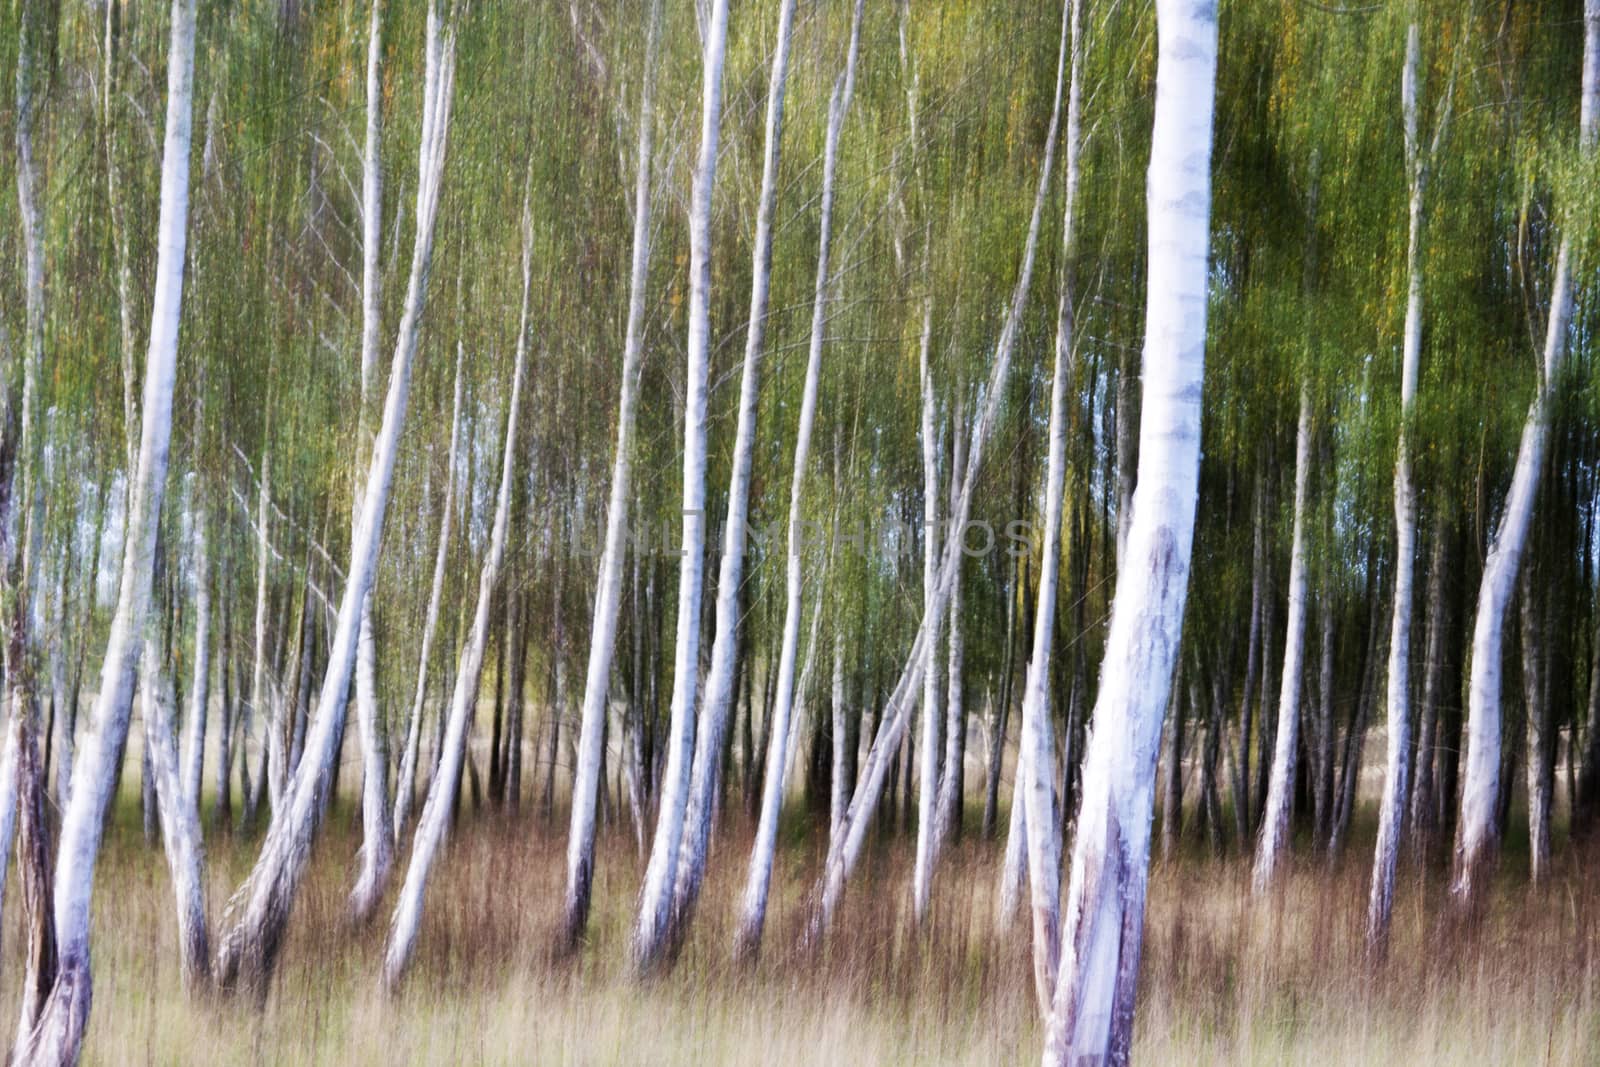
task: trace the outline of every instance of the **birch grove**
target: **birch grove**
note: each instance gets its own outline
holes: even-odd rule
[[[210,1059],[675,1060],[1178,1062],[1269,1048],[1278,1059],[1449,1062],[1471,1047],[1513,1062],[1593,1060],[1590,861],[1600,826],[1600,397],[1596,383],[1600,0],[1474,5],[995,3],[588,0],[143,7],[20,0],[0,13],[1,137],[15,194],[0,210],[0,668],[1,911],[18,1064]]]

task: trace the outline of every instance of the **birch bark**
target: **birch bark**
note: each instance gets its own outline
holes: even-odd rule
[[[1452,893],[1461,904],[1473,904],[1486,877],[1497,845],[1496,814],[1500,799],[1502,658],[1505,620],[1531,523],[1549,428],[1555,381],[1566,356],[1573,307],[1571,236],[1564,233],[1558,250],[1539,377],[1524,425],[1511,486],[1484,565],[1473,632],[1465,761]],[[1584,156],[1594,155],[1600,111],[1600,0],[1585,0],[1579,147]]]
[[[424,621],[413,702],[408,716],[402,762],[397,780],[393,826],[393,840],[398,845],[407,823],[414,798],[417,760],[420,748],[421,722],[428,678],[428,666],[438,626],[443,585],[455,507],[455,487],[463,394],[463,376],[464,347],[458,340],[450,440],[447,456],[446,486],[428,604]]]
[[[716,626],[701,713],[705,728],[698,732],[686,821],[674,893],[671,940],[674,952],[681,943],[698,899],[708,857],[712,818],[734,689],[751,473],[755,438],[761,362],[769,300],[777,174],[781,150],[782,124],[795,0],[784,0],[779,9],[779,22],[769,81],[762,179],[758,203],[750,305],[725,526],[725,535],[717,585]],[[825,176],[823,219],[828,218],[831,189]]]
[[[655,833],[629,952],[634,971],[643,972],[654,968],[663,950],[671,911],[692,766],[697,715],[704,559],[708,368],[710,340],[711,234],[712,199],[720,139],[723,79],[727,34],[728,0],[714,0],[704,38],[700,145],[693,176],[689,214],[690,244],[690,293],[685,387],[681,559],[669,735]]]
[[[1148,286],[1138,473],[1124,559],[1119,567],[1099,693],[1086,751],[1062,942],[1063,956],[1043,1056],[1046,1065],[1088,1062],[1126,1063],[1129,1058],[1146,889],[1154,783],[1162,722],[1182,631],[1198,488],[1202,390],[1206,329],[1212,124],[1217,54],[1216,5],[1192,0],[1157,0],[1158,60],[1148,195]]]
[[[176,0],[172,3],[157,253],[149,347],[146,361],[138,463],[131,490],[119,589],[93,712],[94,727],[78,751],[74,785],[63,817],[54,890],[54,914],[58,961],[56,978],[39,1018],[14,1052],[21,1063],[70,1064],[77,1061],[93,995],[88,943],[95,866],[120,754],[126,739],[136,673],[151,600],[156,533],[167,470],[187,234],[195,21],[195,0]]]
[[[1306,534],[1312,442],[1313,399],[1309,380],[1302,382],[1298,415],[1294,511],[1284,657],[1271,774],[1265,800],[1252,877],[1252,891],[1258,896],[1268,893],[1274,884],[1288,843],[1290,811],[1295,783],[1309,593]]]

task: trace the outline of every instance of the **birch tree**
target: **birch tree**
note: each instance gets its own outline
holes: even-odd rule
[[[626,551],[633,468],[633,455],[650,258],[652,173],[654,150],[654,89],[657,73],[662,0],[650,0],[639,105],[633,198],[632,251],[617,428],[604,544],[599,570],[575,766],[567,854],[567,879],[561,940],[564,948],[573,949],[586,927],[592,893],[596,812],[604,752],[604,738],[621,600],[622,568]]]
[[[703,587],[707,429],[706,415],[710,348],[711,212],[721,126],[722,96],[729,0],[714,0],[703,36],[701,130],[689,204],[690,270],[682,474],[681,557],[669,735],[655,832],[629,951],[633,968],[642,973],[656,966],[665,944],[673,901],[693,760],[699,678],[700,612]]]
[[[507,410],[501,473],[489,546],[480,573],[478,597],[470,632],[465,638],[458,661],[441,756],[421,812],[406,873],[389,929],[383,972],[385,987],[395,991],[412,957],[419,928],[428,874],[444,839],[461,776],[469,728],[476,705],[494,598],[504,557],[512,493],[519,409],[527,359],[528,311],[532,278],[533,227],[530,191],[525,194],[523,211],[522,308],[519,324],[512,387]]]
[[[1452,891],[1458,901],[1471,904],[1477,898],[1496,850],[1496,811],[1500,800],[1502,658],[1504,622],[1520,569],[1544,461],[1557,378],[1565,360],[1573,311],[1572,247],[1570,234],[1562,233],[1550,290],[1549,307],[1538,380],[1524,424],[1512,480],[1484,565],[1472,638],[1465,762]],[[1600,113],[1600,0],[1584,0],[1584,52],[1580,105],[1579,150],[1586,158],[1594,154]]]
[[[375,650],[370,588],[363,603],[357,641],[355,671],[357,718],[361,746],[363,775],[361,811],[363,828],[359,873],[349,900],[350,915],[358,922],[365,921],[376,907],[393,862],[393,829],[388,783],[387,733],[377,707]],[[366,125],[362,169],[362,320],[357,459],[367,457],[376,389],[373,381],[379,358],[381,319],[379,303],[382,185],[380,153],[382,112],[381,39],[381,0],[372,0],[366,76]],[[359,492],[352,506],[352,542],[357,535],[361,508]]]
[[[311,845],[325,807],[345,718],[359,622],[373,579],[407,401],[431,266],[434,228],[443,173],[455,73],[456,26],[454,8],[448,26],[442,27],[436,6],[430,5],[427,19],[425,75],[416,210],[416,231],[405,303],[392,361],[382,422],[372,452],[359,523],[329,651],[327,667],[300,763],[286,793],[282,815],[274,818],[254,869],[227,904],[216,962],[216,978],[222,989],[233,989],[241,983],[260,989],[275,963],[293,903],[308,862]]]
[[[1259,897],[1273,888],[1288,844],[1290,812],[1299,753],[1299,727],[1309,592],[1306,531],[1313,432],[1313,404],[1311,384],[1308,379],[1301,383],[1296,439],[1295,493],[1284,656],[1271,773],[1264,805],[1252,876],[1252,891]]]
[[[827,299],[832,280],[830,264],[834,199],[840,136],[853,93],[863,0],[856,0],[844,69],[833,83],[825,135],[817,260],[805,379],[796,431],[789,503],[785,567],[786,604],[776,692],[767,742],[767,763],[760,815],[742,902],[735,948],[738,955],[748,957],[758,949],[764,922],[776,844],[777,821],[781,806],[794,692],[801,608],[803,558],[801,501],[815,415],[822,355],[825,343]],[[807,664],[816,651],[817,635],[814,625]]]
[[[18,1061],[37,1064],[71,1064],[77,1061],[93,995],[89,950],[90,914],[96,861],[125,737],[151,600],[156,535],[166,480],[187,236],[195,19],[195,0],[174,0],[171,9],[157,257],[149,342],[145,367],[139,452],[130,494],[118,594],[93,711],[93,729],[77,752],[74,785],[63,817],[54,886],[55,976],[35,1022],[19,1027],[27,1033],[13,1052]]]
[[[749,509],[749,498],[771,271],[776,190],[795,0],[782,0],[769,80],[762,173],[752,267],[751,297],[722,551],[717,585],[716,626],[702,709],[704,728],[698,731],[686,820],[674,896],[671,942],[676,949],[691,920],[705,874],[715,804],[734,693]],[[822,255],[824,262],[831,220],[832,182],[825,148]],[[837,140],[830,111],[830,133],[836,156]],[[814,331],[822,312],[814,309]],[[852,62],[857,31],[852,28]],[[853,27],[859,26],[859,1]],[[808,383],[812,383],[811,365],[808,361]]]
[[[814,939],[826,933],[864,844],[891,762],[906,732],[928,661],[931,619],[926,609],[902,671],[881,712],[879,728],[860,774],[844,823],[830,846],[822,875],[812,895],[812,912],[808,921],[808,936]],[[970,431],[965,475],[949,528],[965,529],[985,447],[997,418],[1030,289],[1044,205],[1050,183],[1061,116],[1066,70],[1069,23],[1064,9],[1053,104],[1035,196],[1017,278],[995,348],[994,361],[981,410]],[[934,618],[943,612],[949,598],[960,557],[959,545],[953,540],[944,547],[935,592]],[[932,329],[925,304],[924,331]]]
[[[1061,969],[1047,1030],[1044,1063],[1128,1062],[1146,893],[1154,785],[1162,724],[1182,632],[1196,507],[1208,288],[1211,135],[1217,56],[1217,17],[1215,4],[1158,0],[1155,106],[1148,180],[1148,272],[1138,472],[1126,545],[1118,570],[1099,693],[1084,757],[1082,789],[1063,930]]]
[[[458,340],[452,407],[450,439],[446,460],[446,485],[428,603],[426,609],[419,653],[415,692],[407,720],[404,751],[396,784],[393,832],[394,842],[398,845],[407,824],[414,798],[416,771],[420,746],[422,714],[427,690],[429,660],[437,632],[445,573],[455,508],[455,493],[463,393],[464,345]]]
[[[1059,966],[1060,942],[1059,898],[1061,833],[1055,786],[1055,740],[1050,717],[1049,673],[1056,619],[1066,460],[1068,403],[1074,369],[1074,310],[1073,259],[1075,251],[1074,215],[1080,180],[1084,0],[1068,0],[1066,20],[1070,27],[1070,73],[1064,149],[1065,200],[1063,205],[1061,274],[1057,311],[1057,326],[1051,377],[1042,555],[1032,649],[1025,676],[1019,754],[1021,812],[1013,821],[1026,852],[1027,879],[1030,886],[1035,989],[1042,1015],[1048,1015]]]
[[[1408,28],[1402,87],[1403,124],[1409,193],[1407,262],[1408,288],[1401,371],[1401,419],[1394,478],[1394,499],[1397,545],[1386,695],[1387,748],[1386,769],[1367,918],[1366,940],[1368,952],[1380,955],[1387,947],[1395,876],[1409,791],[1411,707],[1411,623],[1417,537],[1417,492],[1414,482],[1410,429],[1414,419],[1421,350],[1423,286],[1421,249],[1426,168],[1418,138],[1420,27],[1413,21]]]

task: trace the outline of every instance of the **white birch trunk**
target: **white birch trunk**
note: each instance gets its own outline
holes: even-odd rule
[[[180,965],[184,986],[193,995],[209,985],[209,938],[207,929],[203,845],[197,809],[184,792],[179,772],[171,683],[165,671],[155,634],[156,620],[146,623],[140,689],[146,743],[154,773],[163,844],[175,897]]]
[[[1464,763],[1453,894],[1462,903],[1472,903],[1484,883],[1496,846],[1496,814],[1500,791],[1502,658],[1504,623],[1530,527],[1550,421],[1551,391],[1565,356],[1573,307],[1570,235],[1562,235],[1553,282],[1540,376],[1524,425],[1512,482],[1484,567],[1473,634]],[[1600,104],[1600,0],[1585,0],[1579,149],[1587,156],[1593,155]]]
[[[777,823],[782,804],[784,771],[789,749],[790,722],[795,696],[795,667],[802,600],[802,494],[814,422],[822,354],[825,341],[827,300],[831,279],[832,218],[839,139],[853,94],[863,0],[856,1],[844,71],[833,84],[825,136],[818,253],[806,371],[795,441],[785,555],[786,607],[776,695],[769,728],[766,774],[759,820],[741,905],[735,945],[736,954],[747,960],[759,951],[775,855]],[[818,639],[814,620],[805,674],[809,674]],[[807,679],[801,678],[801,693]]]
[[[694,172],[689,211],[690,247],[690,287],[685,386],[681,558],[669,736],[655,833],[629,952],[633,968],[640,973],[652,969],[662,951],[672,904],[694,749],[699,675],[700,613],[703,590],[707,429],[706,414],[709,370],[712,200],[720,136],[723,74],[727,34],[728,0],[714,0],[702,55],[703,73],[700,143]]]
[[[646,33],[646,50],[639,107],[634,196],[634,222],[628,310],[619,399],[619,412],[604,546],[598,576],[575,767],[567,850],[567,881],[563,917],[562,948],[571,949],[584,932],[589,912],[594,868],[594,841],[609,692],[621,602],[622,567],[626,554],[639,372],[643,354],[643,335],[649,260],[654,121],[653,96],[659,46],[661,0],[651,0]]]
[[[349,899],[349,911],[354,922],[364,922],[377,906],[393,862],[393,825],[387,781],[388,764],[387,735],[377,706],[375,648],[369,589],[359,624],[355,670],[357,719],[362,758],[362,838],[359,873]],[[362,334],[358,428],[358,463],[369,454],[370,421],[380,337],[381,168],[380,153],[382,108],[381,47],[381,0],[372,0],[366,80],[366,136],[363,157],[362,218],[363,225]],[[360,492],[352,500],[352,538],[360,519]]]
[[[945,686],[944,747],[935,820],[933,853],[935,869],[945,844],[950,841],[961,819],[964,796],[964,762],[966,743],[966,711],[964,703],[964,639],[961,621],[964,611],[962,568],[958,565],[947,611],[947,672]],[[954,511],[965,464],[965,430],[959,416],[952,421],[953,446],[948,505]],[[955,549],[961,551],[964,559],[963,531],[952,529],[949,535],[957,540]]]
[[[1071,52],[1064,163],[1066,194],[1063,212],[1062,269],[1051,385],[1042,559],[1031,657],[1025,677],[1019,751],[1021,819],[1014,819],[1026,845],[1027,876],[1030,883],[1035,989],[1042,1016],[1048,1016],[1060,960],[1060,877],[1061,817],[1055,792],[1056,750],[1050,715],[1049,675],[1056,616],[1065,479],[1069,393],[1074,370],[1074,326],[1072,259],[1075,249],[1074,212],[1080,174],[1079,166],[1084,45],[1082,27],[1083,0],[1068,0]]]
[[[1198,488],[1202,391],[1206,329],[1211,147],[1218,23],[1214,4],[1180,0],[1157,0],[1158,60],[1148,195],[1148,284],[1138,474],[1124,560],[1119,569],[1097,703],[1087,745],[1063,933],[1063,957],[1047,1033],[1044,1064],[1129,1061],[1133,1008],[1142,932],[1158,749],[1182,630]]]
[[[752,267],[751,298],[721,562],[717,588],[716,625],[702,711],[704,726],[697,736],[685,830],[679,856],[670,935],[673,948],[678,947],[692,917],[704,876],[735,680],[744,556],[746,551],[749,494],[759,394],[760,370],[769,297],[776,191],[794,4],[794,0],[784,0],[779,9],[779,23],[769,82],[763,166]]]
[[[1420,63],[1420,29],[1414,21],[1408,29],[1406,58],[1402,79],[1403,118],[1409,179],[1408,296],[1404,329],[1401,384],[1401,418],[1394,481],[1397,546],[1386,696],[1387,751],[1385,779],[1367,915],[1366,948],[1376,958],[1387,951],[1396,866],[1402,838],[1410,766],[1411,624],[1417,533],[1417,505],[1410,450],[1410,428],[1413,421],[1421,351],[1423,283],[1421,254],[1424,172],[1418,141],[1418,70]]]
[[[315,830],[323,812],[340,734],[344,726],[359,620],[374,577],[383,522],[396,461],[431,264],[433,234],[446,149],[455,70],[455,26],[441,32],[437,10],[430,5],[427,22],[426,61],[417,199],[417,226],[406,299],[391,369],[383,417],[362,496],[362,510],[331,644],[327,668],[301,760],[287,793],[283,815],[274,819],[254,870],[229,901],[216,966],[218,984],[230,990],[241,982],[259,989],[276,961],[293,901],[306,867]]]
[[[198,813],[200,799],[209,698],[211,597],[210,592],[210,556],[207,511],[202,503],[194,511],[195,592],[194,668],[191,686],[189,718],[186,725],[180,782],[184,803]]]
[[[279,811],[286,764],[276,712],[270,710],[267,692],[267,617],[269,605],[268,588],[269,565],[272,554],[269,529],[271,452],[263,456],[257,508],[257,571],[255,595],[253,660],[252,678],[249,702],[254,715],[262,721],[264,732],[263,742],[267,756],[267,789],[273,812]]]
[[[390,924],[383,973],[385,988],[395,991],[412,957],[419,928],[428,875],[448,828],[466,754],[467,734],[476,705],[496,586],[503,562],[513,484],[518,416],[525,374],[533,244],[531,205],[525,198],[523,220],[523,292],[512,388],[507,412],[501,474],[489,547],[481,570],[477,602],[470,631],[462,645],[452,693],[442,755],[422,809],[405,878]]]
[[[1308,610],[1308,567],[1306,555],[1306,527],[1312,442],[1313,403],[1310,381],[1302,381],[1298,415],[1294,509],[1288,594],[1288,612],[1274,751],[1252,876],[1252,890],[1257,896],[1267,893],[1274,883],[1287,845],[1298,754],[1298,736]]]
[[[120,753],[126,738],[134,685],[151,598],[156,533],[167,470],[187,231],[195,21],[195,0],[174,0],[171,11],[165,138],[163,149],[157,256],[150,335],[144,379],[142,423],[137,468],[132,482],[118,595],[93,712],[93,726],[78,753],[75,781],[61,827],[54,900],[58,963],[57,977],[37,1024],[13,1052],[20,1063],[69,1064],[77,1062],[92,996],[89,949],[90,915],[95,867]]]
[[[1026,810],[1027,806],[1025,761],[1027,757],[1024,750],[1028,740],[1026,732],[1019,732],[1018,758],[1013,773],[1006,842],[997,892],[996,932],[1003,934],[1013,928],[1021,902],[1021,894],[1027,882],[1028,858]]]
[[[939,780],[942,732],[940,679],[937,667],[945,605],[939,596],[939,566],[940,560],[937,419],[937,404],[930,363],[931,310],[925,313],[923,343],[920,350],[921,421],[924,549],[923,574],[923,613],[928,636],[923,648],[923,692],[918,744],[918,792],[917,833],[913,875],[913,915],[916,925],[924,923],[931,898],[931,885],[936,845],[935,821]],[[953,597],[955,584],[959,582],[960,561],[957,555],[949,597]]]
[[[442,593],[455,507],[455,482],[463,393],[462,367],[465,347],[458,341],[450,441],[447,457],[447,475],[440,530],[419,654],[416,688],[407,723],[405,747],[397,780],[393,827],[394,843],[398,845],[407,823],[414,798],[416,769],[420,747],[422,713],[425,701],[429,661],[438,626]]]

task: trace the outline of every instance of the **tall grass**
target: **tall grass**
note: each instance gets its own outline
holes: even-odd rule
[[[620,967],[642,868],[622,827],[603,840],[590,941],[575,961],[557,962],[548,953],[560,919],[565,823],[463,812],[446,859],[436,867],[416,962],[403,993],[391,1002],[377,988],[384,922],[351,930],[343,916],[359,834],[347,811],[337,813],[316,852],[277,977],[264,1004],[189,1000],[180,990],[170,886],[159,849],[146,846],[127,803],[108,837],[96,896],[94,1009],[86,1063],[329,1064],[715,1064],[1034,1063],[1040,1047],[1025,937],[996,933],[993,912],[1000,844],[967,839],[952,850],[938,877],[930,927],[914,934],[909,918],[910,843],[884,839],[866,859],[831,939],[814,958],[794,947],[802,900],[820,861],[814,835],[790,834],[779,865],[766,952],[753,972],[732,967],[727,950],[750,841],[743,825],[719,835],[696,927],[676,970],[644,985],[630,982]],[[1592,856],[1568,853],[1547,888],[1531,892],[1509,869],[1479,925],[1449,920],[1438,876],[1412,866],[1399,886],[1392,953],[1381,967],[1361,957],[1368,842],[1357,835],[1343,865],[1296,860],[1278,898],[1254,905],[1243,860],[1190,854],[1153,870],[1135,1053],[1146,1064],[1600,1063],[1596,965],[1600,910]],[[255,856],[255,839],[220,836],[210,842],[210,903],[214,917]],[[5,917],[4,1005],[14,1011],[21,941],[15,903]]]

